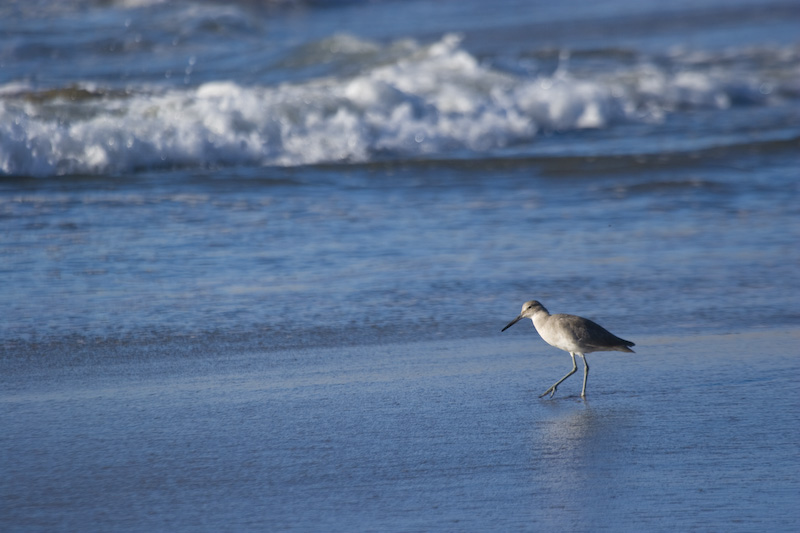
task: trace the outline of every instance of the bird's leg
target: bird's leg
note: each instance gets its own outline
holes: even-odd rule
[[[584,376],[581,397],[585,398],[586,387],[588,376],[589,370],[589,366],[585,354],[581,353],[579,354],[583,358],[584,366]]]
[[[562,383],[566,379],[577,371],[577,366],[574,353],[570,352],[573,364],[572,370],[554,384],[542,394],[538,397],[541,398],[545,396],[550,392],[550,398],[552,398],[556,391],[558,385]]]

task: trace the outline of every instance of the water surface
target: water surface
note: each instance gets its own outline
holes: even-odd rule
[[[544,529],[797,530],[797,402],[793,400],[800,255],[800,127],[800,12],[794,2],[705,1],[660,5],[637,2],[254,2],[36,1],[0,5],[0,308],[0,372],[3,437],[0,525],[6,530],[284,530],[540,530]],[[636,343],[637,355],[593,354],[589,405],[574,398],[579,383],[565,382],[554,402],[536,396],[568,370],[569,358],[539,341],[530,326],[499,331],[533,297],[554,311],[586,315]]]

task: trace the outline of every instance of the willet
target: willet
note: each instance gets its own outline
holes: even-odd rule
[[[525,303],[519,316],[506,325],[501,331],[504,331],[522,319],[530,317],[535,328],[543,340],[552,346],[568,352],[572,358],[573,366],[572,370],[538,397],[543,397],[549,393],[551,398],[555,393],[558,385],[577,371],[576,354],[582,357],[584,364],[584,376],[581,396],[585,398],[586,388],[589,369],[585,354],[597,351],[610,351],[633,352],[629,347],[635,343],[617,337],[598,324],[586,318],[567,314],[559,314],[551,315],[543,305],[534,299]]]

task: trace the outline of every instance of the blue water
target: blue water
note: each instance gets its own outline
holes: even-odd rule
[[[323,433],[308,428],[316,445],[306,456],[286,412],[310,425],[329,415],[324,404],[308,405],[303,394],[318,394],[349,410],[329,419],[331,429],[343,423],[344,471],[377,450],[357,435],[361,419],[379,444],[389,428],[356,407],[376,399],[405,407],[420,390],[408,382],[415,369],[431,377],[423,396],[439,398],[447,391],[508,434],[511,427],[429,366],[450,345],[463,348],[468,366],[474,341],[487,365],[471,373],[452,358],[442,375],[458,380],[485,373],[480,390],[502,387],[504,369],[518,373],[545,361],[493,367],[519,341],[554,364],[521,380],[541,390],[565,372],[570,361],[520,326],[498,334],[526,299],[537,298],[552,311],[581,314],[636,342],[642,357],[670,358],[673,339],[740,334],[767,335],[735,347],[745,365],[725,378],[741,385],[756,373],[797,372],[788,359],[759,363],[768,343],[790,351],[800,315],[800,40],[800,9],[794,1],[607,2],[426,1],[267,2],[37,1],[0,4],[0,309],[0,361],[6,418],[4,469],[23,464],[2,487],[4,529],[73,529],[128,520],[120,529],[178,527],[220,494],[177,483],[166,492],[187,505],[172,520],[136,487],[121,492],[143,511],[102,510],[104,486],[52,467],[62,449],[77,471],[123,473],[112,465],[129,464],[137,481],[150,476],[146,460],[126,444],[139,426],[179,479],[191,479],[191,466],[166,442],[188,444],[200,431],[168,438],[170,405],[192,405],[180,390],[197,394],[214,438],[232,434],[228,460],[200,462],[212,479],[263,440],[271,419],[238,436],[228,423],[242,413],[219,398],[254,411],[275,392],[236,377],[250,373],[281,384],[280,428],[257,472],[321,463],[330,475],[318,485],[291,484],[301,500],[291,505],[277,496],[286,487],[273,480],[263,500],[235,499],[249,518],[242,529],[324,528],[319,495],[358,482],[331,528],[342,530],[361,519],[365,529],[462,529],[423,507],[363,507],[365,499],[408,497],[409,451],[387,465],[389,479],[405,480],[395,493],[360,469],[356,480],[336,477]],[[466,487],[447,477],[447,447],[464,423],[417,425],[407,419],[415,447],[436,457],[425,476],[438,503],[485,486],[511,505],[529,493],[478,461]],[[528,434],[539,435],[548,414],[521,415],[540,408],[535,395],[514,388],[496,393]],[[655,434],[670,436],[689,407],[671,407],[667,392],[642,413],[668,412]],[[630,410],[645,391],[608,388],[614,421]],[[101,449],[76,443],[94,430],[116,442],[105,467],[90,459]],[[738,450],[791,470],[784,443],[770,451]],[[555,515],[521,514],[507,524],[511,529],[559,522]],[[650,517],[679,512],[680,504],[662,509],[654,498],[636,523],[646,528]],[[602,403],[589,418],[567,407],[569,425],[605,420]],[[504,464],[531,466],[509,438]],[[626,485],[619,497],[620,515],[634,507],[635,490]],[[709,369],[727,351],[718,346],[695,363]],[[767,400],[746,410],[748,424],[768,415]],[[776,509],[757,508],[742,522],[754,527]],[[381,370],[368,380],[352,380],[366,360]],[[195,411],[188,407],[175,416],[184,427],[196,428]],[[648,367],[643,387],[672,379]],[[693,514],[678,529],[714,529]],[[75,494],[64,509],[49,481]],[[701,402],[702,375],[691,374],[692,398]],[[797,403],[781,404],[788,425],[796,421]],[[214,511],[206,528],[217,529],[231,517]],[[391,510],[393,519],[362,515],[358,509]],[[469,499],[488,516],[492,497]],[[784,480],[774,499],[797,487],[796,479]],[[81,423],[50,426],[68,411]],[[244,488],[264,491],[264,479],[254,475]],[[651,472],[664,478],[684,456]],[[355,389],[325,389],[342,376]],[[95,396],[115,403],[110,412],[93,404]],[[129,408],[163,421],[148,426]],[[462,455],[492,444],[478,438]],[[454,503],[447,512],[464,520],[464,508]],[[791,531],[797,515],[773,526]],[[454,418],[451,407],[425,415]],[[147,388],[163,372],[164,388]],[[718,404],[720,421],[735,416]],[[730,526],[735,512],[715,516]],[[31,443],[40,426],[54,428]],[[205,441],[203,458],[218,453]],[[723,491],[714,502],[742,495]],[[121,424],[102,431],[109,417]],[[33,445],[47,460],[26,453]]]

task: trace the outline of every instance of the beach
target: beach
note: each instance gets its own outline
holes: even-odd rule
[[[102,531],[796,531],[800,529],[800,406],[797,399],[800,273],[800,14],[795,1],[703,0],[689,4],[492,1],[285,1],[33,0],[0,4],[0,528],[3,532]],[[532,298],[551,312],[584,316],[634,344],[635,353],[590,353],[587,399],[580,399],[582,367],[550,399],[538,396],[571,369],[570,355],[544,343],[528,320],[500,333]]]
[[[570,367],[569,355],[544,345],[529,324],[522,335],[474,339],[266,352],[221,345],[208,349],[198,344],[184,354],[136,357],[141,349],[88,347],[84,356],[65,367],[39,360],[37,371],[3,368],[3,522],[8,530],[185,530],[416,531],[541,530],[559,528],[571,531],[709,529],[791,531],[797,524],[799,410],[795,392],[799,366],[792,350],[800,335],[797,330],[751,332],[747,334],[637,338],[637,354],[601,353],[588,355],[592,367],[585,401],[580,398],[580,373],[565,381],[551,400],[537,396]]]

